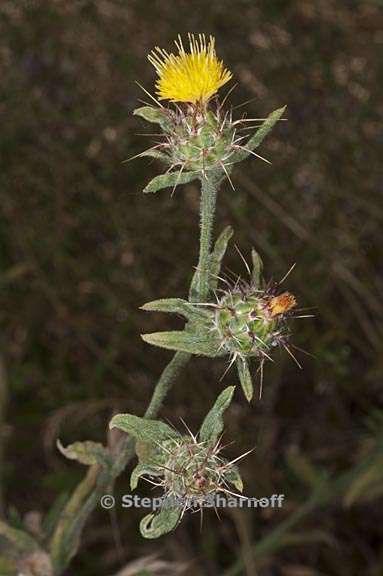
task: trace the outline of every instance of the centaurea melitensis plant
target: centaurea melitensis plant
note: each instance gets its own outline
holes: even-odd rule
[[[221,391],[213,407],[204,419],[198,435],[181,433],[156,418],[165,397],[182,369],[194,354],[211,357],[228,356],[229,365],[236,363],[240,381],[248,402],[253,398],[253,388],[249,360],[255,360],[262,375],[265,360],[271,358],[273,347],[281,345],[289,352],[290,318],[296,316],[296,303],[294,295],[279,289],[279,284],[265,284],[262,274],[262,264],[256,252],[252,253],[253,266],[249,279],[230,282],[220,276],[221,264],[233,232],[229,226],[222,232],[213,245],[213,227],[218,189],[226,178],[232,187],[231,173],[234,165],[250,156],[269,162],[255,151],[268,133],[282,116],[285,108],[278,109],[265,118],[233,118],[231,110],[225,107],[226,98],[220,103],[216,92],[233,77],[216,55],[214,38],[189,34],[189,50],[184,47],[181,36],[176,43],[177,53],[173,55],[157,47],[148,57],[157,72],[156,97],[148,93],[153,103],[139,108],[133,114],[159,126],[161,141],[138,155],[158,159],[165,167],[165,171],[146,185],[144,193],[153,193],[165,188],[173,190],[179,185],[199,180],[201,190],[199,256],[187,299],[171,298],[153,301],[142,306],[146,310],[180,313],[186,320],[185,330],[144,335],[144,341],[173,350],[175,354],[160,376],[143,418],[129,414],[116,414],[109,425],[127,433],[116,448],[92,442],[77,442],[67,447],[59,446],[64,455],[89,466],[87,474],[38,542],[31,537],[0,523],[0,532],[13,544],[18,568],[38,565],[44,567],[33,573],[54,576],[62,574],[77,550],[85,522],[100,500],[100,496],[113,489],[113,483],[136,453],[139,461],[131,476],[131,488],[135,490],[140,477],[157,484],[166,495],[185,498],[186,505],[151,513],[141,521],[141,532],[145,538],[155,538],[176,528],[192,496],[199,504],[206,495],[242,490],[242,482],[235,464],[241,456],[229,462],[221,454],[222,414],[229,407],[234,391],[232,386]],[[255,124],[258,130],[251,136],[243,135],[243,129]]]
[[[101,448],[87,444],[86,450],[103,469],[97,479],[97,493],[124,470],[135,450],[139,457],[138,472],[133,472],[133,488],[143,470],[149,479],[159,476],[165,491],[179,492],[179,488],[169,485],[169,475],[165,474],[164,455],[181,460],[190,441],[161,422],[155,420],[165,397],[180,371],[194,353],[211,357],[228,355],[230,362],[236,362],[241,383],[248,401],[252,398],[253,390],[248,361],[250,357],[256,358],[261,368],[275,343],[286,346],[289,333],[287,321],[295,307],[295,298],[287,292],[280,294],[276,285],[265,286],[262,274],[262,263],[253,250],[253,269],[249,282],[239,280],[221,292],[218,286],[222,261],[233,232],[230,227],[226,228],[212,246],[213,230],[218,189],[226,178],[233,187],[230,174],[234,165],[251,155],[264,161],[269,162],[255,151],[272,128],[282,116],[285,108],[280,108],[264,119],[233,118],[231,110],[225,108],[225,98],[221,103],[217,96],[218,90],[231,79],[231,74],[217,57],[214,38],[189,34],[189,51],[185,50],[181,36],[176,43],[178,54],[171,54],[157,47],[148,57],[157,71],[156,97],[147,92],[153,103],[136,109],[134,114],[159,127],[161,141],[134,157],[153,157],[164,164],[166,170],[146,185],[144,193],[153,193],[165,188],[175,189],[178,185],[198,180],[201,187],[199,257],[187,299],[171,298],[144,304],[143,309],[181,313],[187,321],[184,331],[160,333],[142,336],[147,342],[175,350],[175,355],[164,370],[154,390],[152,398],[143,418],[127,415],[116,415],[110,424],[128,433],[117,457],[109,464],[104,464],[107,457]],[[182,508],[170,513],[168,509],[153,514],[141,522],[141,533],[148,538],[154,538],[175,528],[182,515]],[[228,407],[233,390],[220,395],[215,406],[207,417],[211,427],[221,427],[221,412]],[[211,488],[222,489],[221,482],[240,486],[240,477],[214,473],[213,478],[202,476]],[[206,446],[196,441],[196,458],[198,462],[202,451],[214,458],[219,447],[202,438]],[[65,565],[67,552],[61,550],[62,535],[56,532],[55,549],[60,565]],[[74,457],[74,451],[84,462],[83,445],[64,449],[69,457]],[[244,136],[240,130],[250,122],[258,124],[254,136]],[[80,508],[86,513],[94,506],[94,491]],[[76,521],[62,528],[72,539],[77,532]],[[146,447],[152,445],[152,449],[141,451],[146,437]],[[191,459],[192,478],[196,471]],[[173,443],[171,450],[166,443]],[[153,447],[154,438],[158,444]]]

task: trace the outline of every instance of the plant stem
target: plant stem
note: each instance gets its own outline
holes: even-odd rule
[[[103,469],[98,466],[91,467],[84,479],[76,488],[66,506],[55,529],[50,546],[50,550],[55,576],[59,576],[65,569],[76,552],[82,530],[89,516],[99,503],[100,496],[104,494],[112,485],[114,480],[121,474],[134,455],[134,441],[127,436],[123,441],[119,453],[110,469]],[[219,181],[214,174],[209,181],[201,177],[200,232],[200,245],[197,271],[198,275],[196,301],[205,302],[209,295],[210,265],[209,261],[216,202],[217,189]],[[177,352],[162,372],[161,376],[156,385],[151,399],[144,415],[145,418],[155,418],[159,411],[168,392],[179,373],[191,358],[191,353]]]
[[[155,418],[159,411],[168,392],[179,373],[188,362],[192,354],[181,352],[176,352],[171,360],[164,369],[158,382],[155,388],[149,404],[145,412],[144,417],[150,419]],[[133,449],[134,445],[133,441],[127,437],[125,445],[121,450],[119,455],[116,459],[112,471],[113,478],[116,478],[125,468],[134,453]]]
[[[198,272],[197,295],[198,301],[202,302],[206,300],[209,294],[209,261],[212,238],[212,232],[215,212],[217,188],[214,177],[209,180],[202,177],[201,182],[200,223],[200,243],[198,267],[197,268]]]

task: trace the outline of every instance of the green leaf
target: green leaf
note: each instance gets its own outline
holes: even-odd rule
[[[109,429],[117,428],[129,434],[134,438],[145,443],[155,444],[168,439],[177,437],[180,435],[175,430],[165,423],[160,421],[147,419],[130,414],[118,414],[113,417],[109,425]]]
[[[224,425],[222,417],[223,414],[228,407],[230,405],[235,388],[233,385],[223,390],[216,400],[213,406],[206,416],[201,426],[199,436],[201,441],[211,444],[215,443],[222,432]]]
[[[252,281],[252,285],[257,289],[261,289],[264,287],[263,272],[263,264],[262,260],[256,250],[253,248],[251,253],[252,261],[253,266],[251,279]]]
[[[213,337],[201,336],[193,332],[190,332],[186,331],[167,331],[141,335],[142,339],[149,344],[167,349],[180,351],[188,353],[210,357],[215,357],[220,355],[219,346],[219,341]]]
[[[130,481],[130,487],[133,492],[136,488],[139,480],[142,476],[146,474],[152,476],[157,476],[163,474],[163,470],[147,462],[140,462],[133,470],[131,474]]]
[[[217,289],[218,282],[218,277],[220,273],[223,258],[226,252],[228,244],[233,235],[233,230],[231,226],[227,226],[220,234],[215,243],[213,250],[210,255],[210,275],[209,288],[211,292]],[[189,293],[189,297],[191,301],[197,301],[197,293],[198,271],[196,271],[193,276]]]
[[[146,311],[155,311],[164,312],[177,313],[183,316],[188,320],[192,321],[205,320],[208,316],[206,309],[198,308],[187,301],[179,298],[170,298],[168,299],[160,299],[145,304],[140,308]]]
[[[143,518],[140,523],[140,531],[142,536],[148,539],[154,539],[172,531],[176,528],[181,518],[182,508],[180,507],[164,507],[157,513],[151,513]]]
[[[241,477],[239,473],[238,467],[234,465],[231,465],[228,471],[224,474],[225,480],[232,484],[239,492],[243,492],[243,482]]]
[[[148,122],[160,124],[164,129],[168,129],[171,125],[172,117],[172,112],[164,108],[158,108],[151,106],[143,106],[134,110],[133,115],[139,116],[143,118]]]
[[[152,157],[160,160],[166,163],[166,164],[170,164],[172,162],[171,161],[168,155],[162,152],[155,148],[149,148],[141,153],[138,157]]]
[[[111,458],[107,449],[100,443],[92,442],[93,441],[76,442],[67,446],[66,449],[61,443],[59,439],[57,442],[57,446],[60,451],[66,458],[77,461],[86,465],[93,465],[98,464],[107,467],[111,464]]]
[[[248,363],[244,358],[238,358],[236,362],[237,368],[238,373],[241,385],[246,398],[249,403],[252,399],[253,395],[253,385]]]
[[[229,242],[232,237],[234,232],[232,226],[227,226],[221,233],[215,243],[214,248],[210,256],[210,290],[212,291],[216,290],[218,283],[218,277],[220,273],[223,258],[226,252]]]
[[[178,185],[187,183],[192,181],[199,177],[199,171],[187,172],[178,172],[173,172],[157,176],[151,180],[144,190],[144,193],[152,193],[156,192],[161,189],[171,187],[175,187]]]
[[[241,150],[230,156],[230,162],[238,162],[243,160],[251,154],[250,150],[252,151],[257,148],[276,123],[282,116],[287,106],[281,107],[283,108],[278,109],[271,113],[263,123],[252,137],[244,144],[244,147],[250,151]]]

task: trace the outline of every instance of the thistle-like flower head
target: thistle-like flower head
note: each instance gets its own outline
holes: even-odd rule
[[[221,347],[236,358],[255,356],[262,360],[268,358],[272,349],[285,341],[289,334],[286,318],[290,312],[296,305],[295,297],[287,291],[280,294],[275,293],[274,288],[258,290],[243,281],[232,290],[228,290],[219,301],[214,314],[214,328],[218,334],[221,343]]]
[[[215,49],[215,39],[211,35],[208,40],[204,34],[195,35],[188,34],[189,47],[186,51],[180,35],[175,43],[179,53],[174,54],[156,46],[147,57],[157,71],[156,91],[157,99],[142,87],[145,92],[156,105],[146,105],[136,109],[134,114],[143,118],[147,121],[158,125],[160,129],[158,136],[161,140],[148,149],[129,159],[140,157],[154,157],[167,166],[166,172],[156,177],[145,187],[144,192],[156,192],[161,189],[171,187],[175,190],[178,185],[187,183],[197,179],[215,181],[216,185],[225,178],[229,180],[231,187],[235,189],[230,176],[233,165],[251,155],[268,163],[267,159],[254,151],[283,114],[285,108],[277,109],[266,118],[253,118],[243,117],[233,121],[231,110],[223,110],[227,94],[221,103],[217,98],[212,98],[232,77],[231,73],[217,57]],[[252,137],[248,131],[252,127],[249,122],[253,123],[257,130]],[[165,106],[161,104],[160,100],[168,100],[171,104]]]
[[[204,34],[195,35],[188,33],[189,52],[186,52],[180,35],[175,43],[179,53],[175,55],[157,47],[149,54],[148,58],[155,68],[159,78],[156,83],[157,94],[160,100],[169,100],[173,102],[188,102],[194,104],[200,103],[204,104],[225,84],[232,78],[231,72],[224,67],[223,62],[218,59],[216,54],[214,37],[210,36],[208,42]]]
[[[302,368],[292,351],[295,346],[290,342],[291,332],[291,321],[295,318],[309,318],[310,314],[301,314],[295,298],[290,292],[281,290],[280,286],[294,267],[294,265],[280,282],[270,282],[266,285],[262,275],[262,263],[256,251],[252,251],[253,270],[246,264],[250,276],[249,281],[239,278],[233,283],[220,276],[221,261],[232,234],[231,228],[226,228],[218,239],[211,254],[212,272],[209,289],[215,296],[215,301],[194,303],[194,280],[191,289],[189,302],[178,298],[159,300],[145,304],[142,308],[146,310],[178,313],[185,317],[188,326],[182,331],[158,332],[141,336],[145,341],[154,345],[174,350],[210,357],[228,356],[229,360],[228,370],[235,363],[240,381],[246,397],[250,402],[253,396],[253,385],[249,367],[252,360],[257,363],[260,374],[260,396],[262,392],[263,370],[265,362],[273,359],[275,347],[284,348],[298,366]],[[225,289],[218,288],[218,279],[224,280]],[[199,278],[197,270],[195,278]]]
[[[164,458],[164,464],[159,466],[159,474],[148,477],[164,489],[164,496],[168,499],[178,499],[182,502],[184,511],[197,505],[203,506],[205,498],[218,493],[226,493],[231,483],[236,484],[240,489],[242,486],[238,474],[233,464],[221,456],[222,446],[218,440],[215,444],[199,441],[192,433],[173,439],[161,446]]]
[[[155,538],[172,530],[178,525],[187,509],[198,507],[202,509],[207,500],[218,494],[235,494],[232,489],[242,492],[243,484],[235,463],[247,454],[247,452],[231,461],[224,459],[221,454],[222,449],[221,440],[223,429],[223,414],[230,405],[235,388],[231,386],[223,390],[206,416],[197,436],[186,427],[188,434],[184,435],[163,422],[141,418],[130,414],[116,415],[112,420],[110,426],[119,428],[128,433],[136,440],[136,451],[139,461],[131,476],[131,490],[135,489],[140,478],[144,478],[151,484],[163,489],[160,509],[144,517],[140,525],[142,535],[148,538]]]

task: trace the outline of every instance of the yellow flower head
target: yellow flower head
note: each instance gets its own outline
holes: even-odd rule
[[[204,34],[199,34],[198,38],[189,33],[188,35],[190,48],[190,53],[185,52],[180,35],[175,43],[178,50],[177,56],[157,47],[149,54],[148,58],[155,68],[159,77],[156,83],[157,94],[160,100],[167,99],[175,102],[206,103],[218,90],[222,86],[230,80],[232,76],[231,72],[224,68],[223,62],[217,59],[215,48],[215,39],[211,35],[207,43]]]
[[[295,297],[289,292],[285,292],[273,298],[268,302],[268,307],[271,313],[271,316],[274,317],[278,315],[285,314],[297,305]]]

